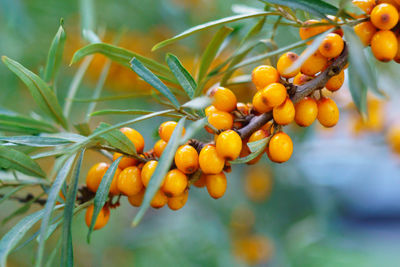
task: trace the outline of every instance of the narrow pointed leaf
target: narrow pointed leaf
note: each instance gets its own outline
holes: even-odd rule
[[[120,131],[118,130],[113,130],[101,135],[100,138],[103,139],[108,142],[111,146],[119,149],[129,154],[133,155],[137,155],[136,150],[134,145],[127,136]],[[108,128],[112,125],[110,125],[106,123],[101,123],[94,132],[95,133]]]
[[[10,191],[5,194],[5,195],[1,197],[0,202],[0,204],[7,200],[7,199],[13,195],[17,192],[25,187],[25,185],[20,185],[14,188]]]
[[[266,138],[253,142],[251,142],[247,143],[247,144],[250,149],[250,150],[252,153],[245,157],[242,157],[230,162],[232,164],[241,164],[246,163],[254,159],[260,155],[261,154],[265,152],[265,147],[266,149],[269,139],[270,138]]]
[[[64,46],[66,38],[66,36],[65,32],[63,28],[63,21],[61,20],[60,26],[55,36],[52,41],[48,54],[47,61],[44,72],[44,76],[43,78],[48,84],[53,79],[55,80],[58,73],[59,68],[62,61]]]
[[[33,159],[21,152],[13,149],[9,147],[0,146],[0,167],[7,169],[15,170],[28,175],[39,177],[45,177],[46,175],[40,167]]]
[[[207,96],[200,96],[189,101],[182,105],[182,107],[189,108],[196,110],[204,109],[206,107],[212,104],[212,100],[213,99]]]
[[[0,114],[0,130],[3,131],[20,133],[29,134],[36,134],[44,132],[49,133],[53,133],[57,131],[55,127],[48,123],[31,118],[16,114]]]
[[[59,138],[52,137],[36,136],[11,136],[9,137],[0,137],[0,141],[8,142],[10,143],[29,146],[36,147],[47,147],[63,145],[71,144],[72,143],[70,140]]]
[[[326,14],[332,15],[336,15],[339,9],[332,5],[321,0],[295,0],[297,1],[289,0],[260,0],[263,2],[267,4],[276,4],[286,6],[294,10],[300,9],[314,15],[322,18],[326,18]]]
[[[208,122],[207,118],[203,118],[201,119],[196,121],[191,124],[186,130],[185,134],[182,139],[180,143],[181,143],[181,145],[185,144],[189,139],[193,138],[196,133],[203,129],[204,129],[204,127],[207,123]]]
[[[177,79],[179,83],[185,91],[191,100],[192,99],[194,95],[197,85],[195,81],[188,71],[184,68],[178,58],[172,54],[167,54],[166,60],[169,67],[174,75]]]

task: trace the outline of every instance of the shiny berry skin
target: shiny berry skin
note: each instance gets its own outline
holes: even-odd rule
[[[177,169],[172,169],[174,170],[171,170],[166,174],[162,188],[162,190],[168,197],[177,196],[181,194],[187,188],[188,182],[187,176],[184,173]]]
[[[118,168],[116,170],[110,186],[109,191],[110,195],[119,195],[121,193],[118,188],[118,179],[122,169]]]
[[[291,139],[287,134],[282,132],[279,132],[274,135],[271,138],[268,145],[268,155],[270,160],[277,163],[281,163],[285,162],[290,159],[291,156],[293,151],[293,144]]]
[[[313,76],[318,73],[324,70],[325,70],[328,65],[328,58],[324,57],[318,50],[306,60],[301,67],[301,72],[306,75],[311,76]]]
[[[164,150],[167,145],[167,141],[166,143],[165,141],[161,139],[159,140],[155,143],[153,148],[154,152],[154,155],[158,158],[160,158]]]
[[[255,68],[252,73],[252,80],[258,90],[260,90],[272,83],[275,83],[279,81],[280,77],[278,72],[274,67],[267,65],[262,65]]]
[[[221,172],[222,172],[223,168],[224,168],[225,162],[224,158],[220,157],[218,154],[215,146],[208,144],[210,145],[205,145],[200,152],[199,157],[199,164],[202,171],[206,174],[217,174]]]
[[[262,97],[263,102],[267,105],[271,107],[275,107],[281,105],[285,100],[287,95],[287,91],[285,87],[285,86],[280,83],[272,83],[266,87],[261,91]]]
[[[252,103],[255,110],[259,113],[265,113],[271,111],[272,109],[273,108],[266,104],[265,104],[263,100],[262,91],[258,91],[253,97]]]
[[[138,194],[143,188],[143,184],[141,178],[141,172],[139,168],[135,166],[131,166],[133,167],[128,167],[126,168],[119,174],[117,186],[118,186],[118,190],[123,194],[129,197]]]
[[[320,46],[319,47],[319,51],[324,57],[329,58],[334,58],[340,55],[342,52],[344,48],[344,42],[341,36],[335,33],[329,33],[322,42]]]
[[[128,197],[128,200],[131,205],[135,207],[137,207],[141,206],[144,196],[145,192],[145,191],[144,187],[138,194],[131,196]]]
[[[318,114],[317,118],[321,125],[325,127],[332,127],[336,125],[339,119],[339,110],[336,104],[332,99],[328,98],[322,98],[317,102],[318,106]]]
[[[198,158],[198,154],[196,150],[193,146],[187,145],[181,145],[177,150],[175,154],[174,161],[175,159],[175,164],[179,170],[186,174],[191,174],[195,172],[199,167]]]
[[[211,175],[207,175],[206,178],[206,184],[207,190],[210,196],[216,199],[220,198],[225,194],[227,186],[227,180],[225,174],[222,172],[217,174]]]
[[[333,92],[339,90],[342,86],[344,82],[345,77],[344,70],[342,70],[339,74],[334,76],[329,79],[325,86],[328,90]]]
[[[301,73],[299,73],[295,76],[293,80],[293,84],[299,86],[304,84],[313,79],[311,78],[313,77],[311,77],[300,72]]]
[[[214,112],[218,110],[212,105],[208,106],[205,110],[205,115],[208,116],[209,116]]]
[[[244,115],[249,115],[249,109],[248,105],[245,104],[241,102],[238,102],[236,106],[236,109],[242,113]]]
[[[233,125],[233,118],[232,114],[228,113],[228,112],[216,110],[208,116],[208,122],[213,126],[219,130],[224,130],[231,129]]]
[[[210,96],[213,97],[213,101],[212,105],[217,109],[223,111],[230,112],[236,109],[237,100],[235,94],[229,89],[222,87],[218,87],[214,89],[211,92]]]
[[[281,125],[286,125],[290,123],[294,120],[295,114],[295,109],[293,104],[289,97],[281,104],[281,105],[274,108],[273,111],[273,117],[275,122]]]
[[[216,148],[218,155],[226,160],[235,160],[240,154],[240,152],[242,148],[242,141],[238,133],[232,130],[228,130],[219,134],[216,141]]]
[[[369,21],[368,21],[357,24],[358,25],[354,26],[354,30],[357,35],[360,39],[362,43],[366,46],[370,45],[372,39],[374,35],[377,31],[376,27]]]
[[[159,128],[159,132],[160,138],[166,142],[168,142],[174,130],[177,125],[177,122],[173,121],[167,121],[163,123],[162,123]],[[185,131],[184,127],[181,134],[184,135]]]
[[[277,69],[279,73],[282,77],[289,78],[291,78],[295,76],[299,73],[300,69],[300,66],[290,72],[288,72],[288,70],[298,58],[298,55],[295,53],[291,52],[287,52],[280,57],[277,63]]]
[[[168,198],[168,206],[170,209],[175,211],[180,209],[184,207],[188,199],[188,195],[189,191],[187,188],[183,193],[178,196],[174,197]]]
[[[251,134],[251,135],[248,141],[249,143],[258,141],[263,139],[269,136],[268,132],[262,129],[260,129],[258,130]]]
[[[97,218],[93,229],[96,230],[103,228],[108,222],[109,221],[110,213],[110,208],[109,210],[108,206],[104,206],[100,211]],[[94,205],[90,205],[86,210],[85,219],[87,226],[90,227],[93,215],[94,209]]]
[[[321,25],[319,26],[307,27],[303,27],[299,29],[299,34],[301,39],[304,40],[310,38],[328,30],[333,26],[325,25]],[[312,18],[312,20],[308,20],[303,24],[308,25],[310,25],[319,23],[323,23],[324,21],[313,20]],[[307,44],[311,44],[312,42],[313,41],[308,41]]]
[[[141,173],[141,179],[144,186],[147,187],[148,184],[157,166],[158,162],[159,161],[152,160],[147,162],[146,163],[143,167]]]
[[[363,11],[367,14],[370,14],[375,6],[376,4],[375,0],[353,0],[352,3]]]
[[[167,204],[168,200],[167,196],[160,190],[158,190],[156,194],[154,196],[150,204],[152,207],[157,209],[161,208]]]
[[[384,3],[383,3],[374,7],[371,13],[370,19],[373,25],[379,29],[382,30],[389,30],[393,28],[398,23],[399,19],[399,14],[397,9],[392,5]]]
[[[120,131],[125,134],[128,138],[134,145],[137,152],[140,153],[143,151],[145,143],[143,136],[137,131],[133,129],[128,127],[123,127],[125,128],[121,128]]]
[[[130,157],[124,156],[123,156],[118,166],[120,169],[124,169],[128,167],[137,165],[138,164],[138,160]],[[113,161],[117,160],[123,154],[116,152],[113,155]]]
[[[309,97],[305,97],[305,98],[298,102],[295,106],[295,121],[299,126],[306,127],[310,126],[315,120],[317,117],[318,112],[318,108],[317,104],[315,100]]]
[[[200,176],[193,184],[193,185],[199,188],[202,188],[206,186],[206,175],[203,173],[202,172]]]
[[[371,41],[371,48],[374,55],[378,60],[385,62],[391,61],[396,55],[398,48],[398,44],[396,36],[392,31],[388,30],[383,30],[376,33],[375,33]]]
[[[104,162],[100,162],[92,166],[89,171],[86,178],[86,184],[89,190],[95,193],[97,190],[102,178],[108,169],[110,165]]]

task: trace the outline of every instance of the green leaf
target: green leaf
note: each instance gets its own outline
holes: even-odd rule
[[[202,97],[198,97],[191,100],[182,105],[182,107],[186,108],[190,108],[196,110],[204,109],[206,107],[212,104],[212,100],[213,99],[207,96],[200,96]]]
[[[66,139],[51,137],[35,136],[11,136],[9,137],[0,137],[0,141],[3,141],[15,144],[30,146],[35,147],[46,147],[64,145],[71,144],[71,141],[70,141]]]
[[[2,56],[2,60],[7,67],[13,72],[23,81],[30,91],[31,94],[41,109],[55,121],[61,124],[65,128],[67,128],[67,123],[65,118],[62,113],[62,110],[54,93],[44,81],[40,77],[33,73],[17,62],[5,56]]]
[[[208,122],[207,118],[203,118],[201,119],[196,121],[191,124],[186,130],[185,134],[182,139],[180,143],[182,145],[184,144],[195,135],[198,131],[202,130],[207,123]]]
[[[199,25],[198,25],[187,30],[169,39],[163,41],[155,45],[152,49],[152,51],[156,50],[167,45],[175,42],[193,34],[199,32],[210,29],[210,28],[221,25],[245,19],[272,15],[279,15],[279,13],[275,12],[253,12],[255,13],[244,14],[232,16],[216,20]]]
[[[260,154],[264,153],[267,146],[268,142],[270,138],[269,137],[253,142],[251,142],[247,143],[247,144],[250,149],[250,150],[252,153],[245,157],[239,158],[233,161],[230,161],[231,164],[241,164],[246,163],[254,159],[260,155]]]
[[[179,83],[185,91],[186,93],[189,97],[191,100],[194,96],[194,93],[196,89],[197,85],[195,81],[188,71],[184,68],[178,58],[172,54],[168,53],[166,57],[166,60],[169,67],[174,75],[177,79]]]
[[[179,103],[175,97],[166,85],[154,74],[140,62],[137,58],[134,58],[130,61],[132,70],[136,72],[138,76],[139,76],[167,98],[175,107],[179,108]]]
[[[28,175],[40,177],[45,177],[46,175],[40,167],[33,159],[21,152],[8,147],[0,146],[0,167],[8,169],[12,169]]]
[[[107,109],[105,110],[100,110],[92,113],[91,116],[108,115],[142,115],[151,114],[157,111],[142,110],[136,109],[116,110],[118,109]],[[162,116],[176,118],[180,118],[183,116],[179,114],[162,114],[164,115],[159,115]]]
[[[94,208],[91,223],[88,231],[87,238],[87,242],[90,243],[90,238],[95,224],[98,216],[106,201],[109,193],[109,189],[114,176],[117,169],[120,161],[122,158],[122,156],[116,160],[112,163],[102,178],[94,199]]]
[[[49,133],[53,133],[57,131],[55,127],[50,124],[43,121],[36,120],[31,118],[16,114],[0,114],[0,131],[15,132],[27,134],[36,134],[44,132]]]
[[[136,150],[134,145],[127,136],[120,131],[121,130],[114,130],[110,131],[101,135],[99,137],[109,143],[112,147],[120,149],[122,151],[131,155],[137,155]],[[96,129],[94,132],[95,133],[108,128],[112,125],[106,123],[101,123]]]
[[[348,74],[349,88],[353,101],[355,104],[358,110],[364,119],[367,117],[367,91],[368,89],[365,83],[365,77],[360,76],[357,71],[355,66],[350,64],[348,68]]]
[[[169,141],[160,158],[156,168],[151,178],[147,187],[142,204],[132,223],[133,227],[134,226],[138,225],[147,210],[150,206],[150,203],[159,189],[162,182],[165,176],[169,170],[173,161],[175,153],[180,143],[182,137],[182,133],[185,120],[185,118],[179,119],[179,121],[173,132],[173,133]]]
[[[292,9],[293,10],[297,10],[299,9],[307,12],[314,15],[322,18],[326,18],[326,14],[332,15],[336,15],[339,10],[334,6],[323,1],[319,0],[295,0],[297,1],[289,0],[261,0],[261,2],[268,4],[274,4],[286,6]]]
[[[65,32],[63,28],[63,20],[60,21],[60,26],[55,36],[52,41],[48,54],[47,61],[44,72],[44,76],[43,78],[48,84],[52,79],[56,80],[59,68],[62,61],[64,46],[66,38],[66,36]]]
[[[7,199],[13,195],[17,192],[25,187],[25,185],[20,185],[16,187],[12,189],[12,190],[8,192],[4,195],[3,196],[0,200],[0,204],[7,200]]]
[[[49,223],[50,221],[52,212],[53,212],[57,196],[58,196],[62,186],[69,174],[71,170],[73,164],[76,157],[76,153],[68,158],[63,166],[58,173],[57,177],[54,181],[48,194],[48,197],[45,205],[44,210],[43,218],[41,224],[39,238],[39,243],[37,251],[36,264],[34,265],[38,267],[42,266],[43,257],[45,244],[45,240],[47,235]]]

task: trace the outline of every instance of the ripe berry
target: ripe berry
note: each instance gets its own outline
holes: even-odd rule
[[[279,132],[272,136],[269,142],[268,149],[268,155],[270,160],[277,163],[281,163],[286,161],[289,160],[292,154],[293,150],[293,144],[291,139],[286,133],[282,132]]]
[[[238,102],[236,106],[236,109],[242,113],[244,115],[249,115],[249,106],[241,102]]]
[[[374,25],[376,27],[382,30],[389,30],[393,28],[397,24],[399,20],[399,16],[398,11],[393,5],[383,3],[374,7],[371,13],[371,18],[370,16],[371,21]]]
[[[123,170],[120,174],[118,178],[118,181],[117,186],[120,192],[125,195],[128,196],[132,196],[137,194],[142,190],[143,186],[143,184],[141,178],[141,172],[139,168],[135,166],[131,166],[133,167],[128,167]]]
[[[137,131],[133,129],[128,127],[123,127],[125,128],[121,128],[120,131],[125,134],[128,138],[134,145],[137,152],[137,153],[141,153],[142,152],[144,148],[145,142],[142,135]]]
[[[224,111],[216,110],[208,116],[208,122],[213,126],[219,130],[224,130],[231,129],[233,125],[233,118],[232,114],[229,113]]]
[[[218,154],[215,146],[210,144],[205,146],[204,146],[200,152],[199,157],[199,164],[202,171],[206,174],[216,174],[222,172],[223,168],[224,168],[225,160],[221,157]]]
[[[263,139],[269,136],[268,132],[262,129],[260,129],[258,130],[253,133],[252,134],[249,139],[248,142],[255,142]]]
[[[328,59],[322,55],[319,51],[317,51],[312,55],[305,61],[301,67],[301,72],[304,74],[309,76],[313,76],[318,73],[324,70],[325,70],[328,65]]]
[[[142,206],[141,205],[144,197],[145,191],[144,187],[139,193],[132,196],[129,196],[128,199],[129,203],[133,206],[136,207]]]
[[[160,158],[164,150],[167,145],[167,141],[166,143],[165,141],[161,139],[159,140],[155,143],[155,144],[153,148],[154,152],[154,155],[158,158]]]
[[[222,172],[217,174],[211,175],[207,175],[206,178],[206,185],[209,195],[215,199],[221,198],[225,193],[226,192],[227,184],[227,180],[225,174]]]
[[[237,101],[235,94],[230,90],[226,88],[222,87],[218,87],[214,89],[211,92],[210,96],[213,97],[213,103],[212,103],[215,108],[222,111],[230,112],[236,109],[236,105]]]
[[[321,98],[318,102],[318,117],[317,115],[318,120],[321,124],[322,125],[326,127],[332,127],[336,125],[339,119],[339,111],[336,104],[332,99],[328,98]]]
[[[167,204],[168,199],[166,195],[160,190],[158,190],[156,194],[154,196],[150,204],[152,207],[157,209],[161,208],[166,204]]]
[[[318,108],[317,104],[315,100],[309,97],[305,97],[305,98],[298,102],[295,106],[295,121],[299,126],[306,127],[310,126],[315,120],[317,117],[318,112]]]
[[[261,92],[262,99],[265,104],[271,107],[275,107],[281,105],[285,100],[287,95],[287,91],[285,87],[285,86],[280,83],[272,83],[263,89]]]
[[[386,30],[381,30],[383,31],[378,31],[373,37],[371,41],[371,48],[374,55],[378,60],[385,62],[391,61],[396,55],[398,48],[398,44],[396,36],[392,31]]]
[[[399,11],[400,11],[400,1],[398,0],[378,0],[377,3],[377,4],[381,4],[384,3],[389,4],[393,6]]]
[[[118,166],[120,169],[124,169],[128,167],[137,165],[138,164],[138,160],[130,157],[124,156],[123,156]],[[117,160],[123,154],[116,152],[113,155],[113,161]]]
[[[112,195],[119,195],[120,193],[119,189],[118,188],[118,179],[122,169],[118,168],[116,170],[113,178],[109,189],[109,193]]]
[[[181,209],[186,204],[188,197],[189,190],[186,189],[183,193],[178,196],[174,197],[168,198],[168,206],[170,209],[175,211]]]
[[[304,27],[300,28],[299,33],[301,39],[304,40],[312,37],[328,30],[332,27],[328,25],[323,25],[311,27],[308,25],[310,25],[323,22],[324,21],[312,20],[307,20],[304,24],[309,27]],[[307,44],[311,44],[312,42],[313,41],[308,41]]]
[[[361,41],[365,46],[368,46],[371,42],[373,36],[376,32],[377,30],[375,26],[369,21],[368,21],[357,24],[358,25],[354,26],[354,30],[356,34],[357,34]]]
[[[238,133],[232,130],[228,130],[219,134],[216,141],[216,148],[218,155],[226,160],[235,160],[239,155],[242,148],[242,141]]]
[[[375,0],[353,0],[352,3],[363,11],[367,14],[370,14],[375,6],[376,4]]]
[[[344,70],[342,70],[339,74],[334,76],[329,79],[325,86],[328,90],[333,92],[339,90],[343,84],[344,82],[345,77]]]
[[[100,211],[97,218],[93,229],[96,230],[103,228],[108,222],[109,221],[110,213],[108,206],[104,206]],[[85,220],[88,227],[90,227],[93,215],[94,207],[94,205],[90,205],[87,209],[86,211]]]
[[[260,90],[272,83],[278,82],[280,78],[278,71],[273,67],[268,65],[262,65],[255,68],[252,73],[252,80],[258,90]]]
[[[289,78],[291,78],[295,76],[299,73],[300,69],[300,67],[299,67],[295,69],[290,72],[288,72],[288,70],[298,58],[298,55],[295,53],[291,52],[287,52],[280,57],[277,63],[277,69],[279,73],[282,77]]]
[[[93,192],[96,192],[100,183],[102,178],[108,169],[110,165],[104,162],[100,162],[92,166],[89,171],[86,178],[86,184],[89,190]]]
[[[311,77],[300,72],[294,77],[293,82],[293,84],[299,86],[304,84],[313,79],[311,78],[313,77]]]
[[[173,121],[167,121],[163,123],[162,123],[159,128],[159,134],[162,140],[163,140],[166,142],[168,142],[174,130],[177,125],[177,122]],[[183,127],[182,135],[184,135],[185,131],[185,130]]]
[[[275,122],[281,125],[286,125],[290,123],[294,120],[295,114],[295,109],[293,104],[290,98],[286,98],[286,99],[281,105],[274,108],[273,111],[273,117]]]
[[[272,107],[269,106],[264,103],[262,95],[262,91],[258,91],[253,97],[252,103],[255,110],[259,113],[264,113],[268,112],[272,110]]]
[[[162,191],[168,196],[177,196],[181,194],[187,187],[188,183],[187,177],[184,173],[177,169],[172,169],[174,170],[171,170],[166,174],[162,188]]]
[[[322,42],[320,46],[319,47],[319,52],[325,57],[330,58],[334,58],[338,56],[342,53],[344,46],[344,42],[341,36],[335,33],[329,33]]]
[[[201,188],[205,186],[206,184],[206,175],[203,173],[202,172],[200,176],[193,184],[193,185],[199,188]]]
[[[196,150],[193,146],[187,145],[181,145],[177,150],[175,154],[175,164],[179,170],[183,172],[183,173],[190,174],[196,172],[199,166],[198,163],[198,154]]]
[[[147,187],[148,184],[157,166],[158,162],[159,161],[152,160],[147,162],[146,163],[143,167],[141,173],[141,179],[144,186]]]

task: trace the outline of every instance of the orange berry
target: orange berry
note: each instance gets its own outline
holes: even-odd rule
[[[248,105],[245,104],[241,102],[238,102],[236,106],[236,109],[242,113],[244,115],[249,115],[249,109]]]
[[[300,72],[294,77],[293,82],[293,84],[299,86],[304,84],[313,79],[311,78],[313,77],[311,77]]]
[[[319,23],[323,23],[326,21],[321,21],[315,20],[311,19],[313,20],[308,20],[303,24],[306,26],[308,26],[309,27],[301,27],[299,30],[299,34],[301,39],[304,40],[310,38],[328,30],[333,27],[328,25],[313,26],[309,26],[310,25]],[[312,42],[313,41],[308,41],[307,44],[311,44]]]
[[[291,138],[285,133],[283,132],[279,132],[272,136],[269,142],[268,149],[268,155],[271,161],[278,163],[281,163],[286,161],[289,160],[292,154],[293,150],[293,144]]]
[[[142,189],[139,193],[132,196],[129,196],[128,199],[129,202],[132,206],[137,207],[141,206],[144,197],[145,191],[145,190],[143,187]]]
[[[189,174],[193,173],[197,170],[199,166],[198,161],[198,154],[195,148],[189,145],[182,145],[176,150],[174,161],[175,159],[175,164],[179,170],[183,172],[184,173]]]
[[[159,161],[152,160],[147,162],[146,163],[143,167],[141,173],[141,179],[144,186],[147,187],[148,184],[157,166],[158,162]]]
[[[203,173],[202,172],[200,176],[193,184],[193,185],[199,188],[201,188],[205,186],[206,184],[206,175]]]
[[[265,104],[271,107],[275,107],[281,105],[285,100],[287,95],[287,91],[284,85],[283,85],[279,83],[272,83],[265,88],[261,91],[262,99]]]
[[[319,47],[319,52],[325,57],[330,58],[334,58],[340,55],[342,52],[344,48],[344,42],[341,36],[335,33],[329,33],[322,42]]]
[[[225,174],[222,172],[220,173],[206,176],[206,185],[209,195],[215,199],[221,198],[225,193],[226,192],[227,184],[227,180]]]
[[[93,192],[96,192],[100,183],[102,178],[108,169],[110,165],[104,162],[100,162],[92,166],[89,171],[86,178],[86,184],[89,190]]]
[[[325,57],[318,50],[306,60],[301,67],[301,72],[306,75],[310,76],[314,76],[316,74],[324,70],[325,70],[328,65],[328,59]]]
[[[370,14],[373,9],[374,8],[376,4],[375,0],[353,0],[352,3],[363,11],[367,14]]]
[[[333,92],[339,90],[343,84],[344,82],[345,77],[344,70],[342,70],[339,74],[334,76],[329,79],[325,86],[328,90]]]
[[[175,211],[181,209],[186,204],[188,197],[189,190],[186,189],[183,193],[178,196],[174,197],[168,198],[168,206],[170,209]]]
[[[378,60],[385,62],[391,61],[396,55],[398,48],[398,42],[396,36],[392,31],[388,30],[383,30],[376,33],[375,33],[371,41],[371,48],[374,55]]]
[[[162,191],[168,196],[177,196],[181,194],[187,187],[188,183],[187,177],[184,173],[177,169],[172,169],[174,170],[171,170],[166,174],[162,188]]]
[[[163,140],[166,142],[168,142],[174,130],[177,125],[177,122],[173,121],[167,121],[163,123],[162,123],[159,128],[159,134],[162,140]],[[182,131],[182,136],[184,135],[185,131],[184,127]]]
[[[123,170],[120,174],[118,178],[118,181],[117,186],[119,191],[123,194],[127,196],[132,196],[137,194],[142,190],[143,186],[143,184],[141,178],[141,172],[139,168],[135,166],[131,166],[133,167],[128,167]]]
[[[374,7],[371,13],[371,14],[370,18],[373,25],[378,28],[382,30],[389,30],[393,28],[397,24],[399,20],[399,16],[398,11],[393,5],[383,3]]]
[[[145,143],[143,136],[137,131],[133,129],[128,127],[123,127],[125,128],[121,128],[120,131],[125,134],[128,138],[134,145],[137,152],[137,153],[141,153],[143,151]]]
[[[233,118],[232,114],[228,113],[228,112],[216,110],[208,116],[208,122],[213,126],[219,130],[224,130],[231,129],[233,125]]]
[[[222,111],[230,112],[236,109],[237,100],[235,94],[229,89],[222,87],[218,87],[214,89],[211,92],[210,96],[213,97],[213,103],[212,103],[215,108]]]
[[[167,145],[167,141],[166,143],[165,141],[161,139],[159,140],[155,143],[155,144],[153,148],[155,156],[159,158],[160,158],[164,150]]]
[[[226,160],[235,160],[240,154],[240,152],[242,148],[242,141],[238,133],[232,130],[228,130],[219,134],[216,141],[216,148],[218,155]]]
[[[393,6],[399,11],[400,11],[400,1],[398,0],[378,0],[377,3],[377,4],[381,4],[384,3],[389,4]]]
[[[286,99],[281,105],[274,108],[273,111],[273,117],[275,122],[281,125],[286,125],[290,123],[294,120],[295,114],[295,109],[293,103],[290,99],[291,98],[286,98]]]
[[[116,170],[113,178],[109,189],[109,193],[112,195],[119,195],[120,193],[119,189],[118,188],[118,179],[122,169],[118,168]]]
[[[158,190],[156,194],[154,196],[150,204],[152,207],[157,209],[162,208],[166,203],[167,205],[168,200],[167,196],[160,190]]]
[[[288,72],[288,70],[298,58],[298,55],[295,53],[291,52],[287,52],[280,57],[277,63],[277,69],[279,73],[282,77],[289,78],[291,78],[295,76],[299,73],[300,69],[300,67],[299,67],[295,69],[290,72]]]
[[[260,129],[251,134],[250,138],[249,138],[248,142],[255,142],[263,139],[269,136],[268,132],[262,129]]]
[[[317,117],[318,112],[318,108],[317,104],[315,100],[309,97],[305,97],[305,98],[298,102],[295,106],[295,121],[299,126],[306,127],[310,126],[315,120]]]
[[[259,91],[254,95],[252,103],[254,107],[255,110],[260,113],[264,113],[268,112],[272,110],[272,107],[269,106],[264,103],[262,95],[262,91]]]
[[[199,164],[202,171],[206,174],[216,174],[222,172],[223,168],[224,168],[225,160],[221,157],[218,155],[217,151],[216,146],[208,144],[210,145],[205,145],[200,152],[199,157]]]
[[[356,34],[357,34],[361,41],[365,46],[368,46],[371,42],[373,36],[376,32],[377,30],[375,26],[369,21],[368,21],[357,24],[358,25],[354,26],[354,30]]]
[[[96,230],[103,228],[108,222],[109,221],[110,213],[108,206],[104,206],[100,211],[97,218],[93,229]],[[94,205],[90,205],[86,210],[85,219],[87,226],[90,227],[93,215],[94,209]]]
[[[267,65],[262,65],[255,68],[252,73],[252,80],[258,90],[260,90],[272,83],[275,83],[279,81],[280,77],[278,72],[274,67]]]
[[[124,169],[128,167],[137,165],[138,164],[138,160],[137,159],[125,156],[123,156],[118,166],[120,169]],[[123,154],[116,152],[113,155],[113,161],[117,160]]]
[[[318,102],[318,114],[317,118],[321,125],[325,127],[332,127],[336,125],[339,119],[339,112],[338,108],[336,104],[332,99],[328,98],[321,98]]]

